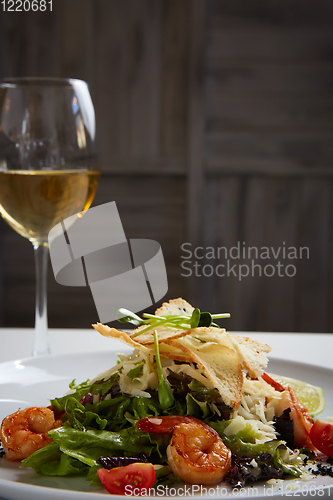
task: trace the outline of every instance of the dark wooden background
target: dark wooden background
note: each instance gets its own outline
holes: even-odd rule
[[[230,329],[284,331],[333,331],[333,45],[333,1],[327,0],[53,0],[53,13],[0,13],[0,76],[53,76],[82,78],[89,83],[95,105],[101,142],[103,173],[94,205],[116,200],[127,237],[151,238],[161,242],[167,266],[169,285],[168,298],[182,296],[204,309],[232,312],[232,319],[226,324]],[[233,246],[239,241],[254,246],[308,246],[311,258],[293,261],[298,270],[294,277],[249,277],[239,281],[236,277],[182,278],[180,245],[185,242],[203,246]],[[34,270],[32,245],[0,221],[0,326],[34,326]],[[98,318],[89,289],[64,287],[57,284],[49,270],[49,326],[54,327],[87,327]]]

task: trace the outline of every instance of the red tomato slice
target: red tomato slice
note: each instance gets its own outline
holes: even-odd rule
[[[154,466],[150,463],[143,463],[137,462],[127,466],[114,468],[109,470],[101,468],[97,471],[99,477],[103,485],[108,492],[112,494],[135,496],[138,496],[142,494],[146,494],[148,489],[152,487],[155,481],[156,476]]]
[[[333,458],[333,424],[325,421],[320,420],[316,420],[312,427],[310,431],[310,436],[311,440],[315,447],[319,449],[323,453],[329,457]]]

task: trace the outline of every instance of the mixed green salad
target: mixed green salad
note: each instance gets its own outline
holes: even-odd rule
[[[110,468],[110,459],[113,467],[142,461],[157,464],[155,485],[174,485],[182,481],[171,472],[167,464],[166,450],[171,436],[139,431],[135,424],[142,419],[172,415],[194,417],[206,423],[217,432],[232,453],[232,466],[226,480],[234,487],[264,479],[281,478],[287,475],[298,477],[303,473],[300,466],[303,462],[299,453],[291,453],[281,435],[290,431],[288,421],[280,420],[281,439],[264,439],[260,431],[251,422],[236,414],[233,408],[223,402],[218,390],[210,388],[186,373],[174,371],[177,366],[183,367],[183,362],[166,363],[167,369],[162,366],[156,330],[154,336],[155,355],[145,355],[136,349],[132,355],[120,355],[116,366],[96,380],[78,384],[74,381],[69,385],[70,392],[65,396],[51,400],[51,407],[56,417],[62,419],[63,425],[48,433],[54,441],[22,461],[22,467],[32,467],[40,474],[50,476],[65,476],[82,473],[93,484],[101,483],[97,471],[102,467]],[[156,388],[145,388],[144,395],[139,395],[142,380],[149,364],[157,372],[158,384]],[[127,394],[121,390],[121,378],[129,383]]]
[[[51,400],[50,408],[60,425],[49,431],[47,436],[53,440],[23,460],[21,466],[33,468],[38,474],[49,476],[63,476],[82,475],[93,485],[102,484],[112,493],[124,494],[127,484],[154,487],[179,484],[185,479],[171,467],[169,449],[173,441],[173,431],[160,433],[155,430],[164,421],[194,422],[198,423],[220,441],[228,452],[227,467],[223,480],[235,488],[263,480],[302,476],[306,462],[311,454],[315,456],[322,441],[326,443],[322,432],[320,440],[314,438],[312,417],[290,387],[286,387],[264,372],[269,347],[256,341],[231,335],[213,322],[216,318],[229,316],[199,312],[181,298],[164,305],[165,309],[178,307],[180,312],[173,314],[158,311],[156,315],[144,315],[143,319],[125,309],[121,311],[122,320],[134,323],[138,328],[130,334],[98,324],[94,326],[102,334],[123,340],[134,348],[133,353],[128,355],[120,354],[116,365],[94,379],[80,383],[72,382],[66,395]]]
[[[249,459],[242,462],[243,475],[238,471],[237,484],[261,479],[280,478],[287,474],[301,476],[300,462],[295,456],[292,461],[284,440],[274,440],[257,444],[262,436],[248,422],[242,430],[228,436],[226,430],[233,421],[232,416],[233,410],[221,402],[217,391],[208,389],[201,383],[185,374],[170,373],[168,380],[173,390],[174,402],[169,408],[163,408],[158,397],[158,391],[150,390],[151,398],[121,393],[119,386],[119,373],[115,372],[106,380],[89,381],[76,385],[74,380],[70,385],[70,394],[51,400],[51,408],[57,417],[64,421],[62,426],[49,432],[53,442],[33,454],[22,462],[22,466],[32,467],[40,474],[50,476],[65,476],[75,474],[83,474],[94,484],[99,482],[97,471],[101,466],[100,459],[104,457],[136,457],[143,453],[148,461],[154,464],[167,465],[166,448],[169,442],[169,436],[153,434],[137,430],[135,424],[141,418],[165,415],[181,415],[192,416],[204,421],[217,431],[225,443],[235,456]],[[157,472],[157,484],[175,484],[181,481],[166,467],[161,467]],[[134,379],[142,372],[142,362],[128,372],[128,376]],[[251,468],[250,463],[255,456],[259,458],[260,470]],[[127,358],[121,355],[120,364]],[[234,478],[230,477],[231,484],[235,483]]]

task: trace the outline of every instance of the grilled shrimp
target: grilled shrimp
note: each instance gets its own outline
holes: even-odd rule
[[[48,437],[48,431],[58,427],[63,423],[59,420],[55,420],[53,411],[48,408],[31,407],[16,412],[8,416],[3,421],[0,430],[0,436],[6,455],[7,461],[19,461],[25,459],[34,452],[52,442],[52,439]]]
[[[144,418],[137,422],[137,428],[143,431],[161,434],[172,434],[171,441],[167,448],[168,465],[174,474],[184,481],[193,484],[203,484],[212,485],[221,482],[228,472],[231,460],[231,452],[225,445],[217,432],[208,425],[201,421],[193,417],[175,416],[163,416],[152,418]]]
[[[305,447],[314,452],[319,452],[313,444],[310,438],[310,431],[313,424],[312,418],[309,412],[297,398],[293,389],[289,387],[285,387],[273,379],[265,373],[262,377],[263,379],[281,393],[281,397],[275,406],[275,410],[276,416],[280,416],[286,408],[290,408],[290,418],[293,422],[294,443],[296,448],[300,448]]]

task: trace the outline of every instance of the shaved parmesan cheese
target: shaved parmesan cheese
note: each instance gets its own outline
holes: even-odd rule
[[[232,436],[232,435],[236,434],[244,429],[246,425],[246,421],[245,420],[242,416],[238,415],[231,422],[226,428],[223,433],[228,437]]]

